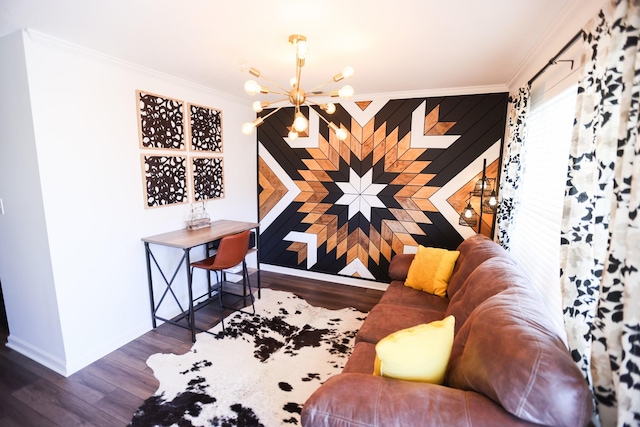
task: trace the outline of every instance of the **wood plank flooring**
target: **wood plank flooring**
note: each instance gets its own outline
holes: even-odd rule
[[[74,426],[126,426],[137,408],[157,390],[158,384],[146,362],[150,355],[160,352],[183,354],[191,348],[190,331],[166,323],[147,333],[69,377],[65,378],[3,345],[0,349],[0,427],[57,426],[69,427]],[[382,292],[374,290],[342,285],[262,271],[261,276],[262,287],[292,292],[305,299],[312,305],[335,309],[351,306],[363,311],[369,311],[380,299]],[[219,321],[217,305],[213,304],[197,312],[200,327],[209,328]],[[0,340],[5,343],[8,332],[5,326],[0,324]],[[254,276],[252,283],[256,283]]]

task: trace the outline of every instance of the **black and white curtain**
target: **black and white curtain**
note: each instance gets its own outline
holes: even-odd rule
[[[495,234],[495,240],[506,249],[510,249],[510,236],[514,226],[515,212],[519,203],[519,189],[524,167],[523,159],[525,152],[526,122],[530,104],[530,92],[528,87],[524,87],[509,97],[507,124],[503,154],[503,162],[499,192],[501,196],[496,218],[497,230]]]
[[[639,106],[640,100],[640,0],[611,0],[610,4],[583,29],[583,68],[578,90],[575,120],[568,166],[561,234],[561,260],[560,271],[565,325],[569,350],[592,388],[596,409],[593,420],[596,425],[611,426],[640,426],[640,140]],[[526,164],[526,123],[530,100],[528,88],[522,88],[510,98],[500,190],[501,200],[498,212],[496,241],[509,251],[510,245],[509,236],[517,219],[520,180]]]
[[[640,91],[640,0],[617,0],[584,28],[584,67],[579,85],[567,180],[561,236],[561,281],[563,296],[563,307],[568,343],[574,359],[592,387],[596,404],[595,422],[607,426],[636,426],[640,424],[640,272],[640,150],[638,114]]]

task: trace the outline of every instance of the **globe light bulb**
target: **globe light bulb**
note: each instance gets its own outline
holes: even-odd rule
[[[465,218],[469,219],[470,218],[472,217],[472,211],[470,209],[466,209],[464,213]]]
[[[304,116],[302,113],[298,112],[295,117],[293,124],[293,128],[298,132],[303,132],[307,129],[308,125],[308,121]]]
[[[350,66],[346,66],[342,71],[342,75],[344,78],[348,78],[354,75],[354,68]]]
[[[252,134],[254,129],[255,129],[255,125],[254,124],[250,122],[247,122],[242,125],[242,130],[243,134],[247,135],[251,135]]]
[[[299,40],[296,44],[296,50],[298,58],[303,59],[305,59],[308,52],[307,42],[303,40]]]
[[[292,77],[289,82],[291,88],[294,88],[296,86],[297,82],[297,81],[296,77]]]
[[[247,94],[251,95],[255,95],[261,91],[261,87],[258,83],[253,80],[247,80],[244,85],[244,89]]]
[[[298,133],[293,130],[292,130],[288,132],[288,137],[291,141],[295,141],[298,137]]]
[[[348,135],[346,131],[344,129],[340,128],[335,131],[337,139],[341,141],[343,141],[347,139]]]
[[[326,103],[328,104],[324,104],[321,108],[327,112],[328,114],[332,114],[336,111],[336,107],[335,104],[331,103]]]
[[[345,85],[345,86],[341,88],[338,92],[338,94],[341,98],[346,99],[350,99],[354,94],[354,88],[349,85]]]
[[[256,101],[252,103],[252,108],[254,112],[258,113],[262,111],[263,111],[262,103],[260,101]]]

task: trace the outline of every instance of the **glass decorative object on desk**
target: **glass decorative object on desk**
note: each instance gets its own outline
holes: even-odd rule
[[[188,221],[186,221],[187,226],[185,227],[189,230],[195,230],[211,226],[211,220],[209,215],[206,211],[205,205],[204,201],[201,206],[197,206],[191,205],[191,213]]]

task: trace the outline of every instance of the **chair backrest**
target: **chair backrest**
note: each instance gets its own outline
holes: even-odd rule
[[[250,238],[250,231],[248,230],[243,232],[223,237],[220,242],[218,249],[213,262],[209,268],[219,270],[233,267],[241,263],[244,259],[248,251],[248,247]]]

